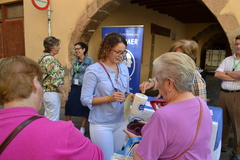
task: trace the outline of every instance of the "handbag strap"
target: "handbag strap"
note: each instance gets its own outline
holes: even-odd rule
[[[43,59],[48,56],[53,56],[51,55],[43,55],[42,58],[38,61],[39,65]]]
[[[39,65],[45,57],[50,56],[52,55],[43,55],[42,58],[38,61]],[[49,74],[47,74],[47,76],[43,79],[43,83],[49,76]]]
[[[109,74],[107,70],[104,65],[100,62],[98,62],[103,68],[107,74],[113,86],[115,91],[118,92],[118,89],[114,87],[113,83]]]
[[[196,133],[194,139],[189,147],[183,152],[179,155],[172,160],[174,160],[180,157],[188,151],[193,145],[196,140],[198,134],[202,119],[202,114],[203,110],[202,112],[203,108],[202,110],[202,105],[201,101],[197,98],[198,102],[199,100],[200,106],[200,112],[197,126],[196,131]]]
[[[3,142],[0,146],[0,156],[1,154],[8,145],[15,137],[19,132],[29,124],[35,120],[43,117],[35,116],[34,116],[32,117],[31,117],[23,122],[14,129],[11,133]]]

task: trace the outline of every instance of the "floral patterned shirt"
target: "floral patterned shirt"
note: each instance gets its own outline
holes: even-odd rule
[[[58,87],[63,86],[64,86],[64,69],[60,62],[53,56],[48,53],[47,53],[43,55],[42,55],[38,61],[39,64],[42,69],[43,73],[43,86],[45,90],[45,92],[59,92]]]

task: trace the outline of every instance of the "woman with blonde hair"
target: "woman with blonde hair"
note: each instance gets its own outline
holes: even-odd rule
[[[198,50],[198,45],[196,41],[192,40],[180,39],[182,40],[177,41],[170,46],[169,51],[170,52],[177,52],[184,53],[191,57],[195,62],[196,60],[196,58]]]
[[[195,63],[196,59],[196,58],[198,50],[198,45],[194,40],[190,40],[182,39],[178,41],[177,41],[170,46],[169,52],[176,52],[183,53],[187,55],[192,58]],[[197,66],[196,68],[195,76],[194,83],[194,84],[192,88],[192,93],[196,96],[198,96],[207,101],[207,97],[206,84],[205,80],[202,77],[200,73],[201,71]],[[157,90],[157,85],[155,77],[153,78],[149,78],[149,81],[145,81],[140,84],[140,89],[142,93],[145,93],[147,89],[150,89]],[[161,94],[160,92],[157,98],[158,98],[162,95]]]

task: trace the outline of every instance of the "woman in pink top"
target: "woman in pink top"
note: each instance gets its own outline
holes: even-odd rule
[[[159,159],[164,160],[176,159],[181,160],[211,160],[210,146],[210,142],[212,127],[212,121],[209,109],[204,100],[199,97],[195,97],[191,92],[191,89],[194,82],[195,64],[193,60],[189,56],[175,52],[169,52],[171,53],[166,53],[157,58],[153,63],[155,71],[159,89],[163,97],[168,104],[157,110],[153,115],[150,120],[142,129],[142,139],[139,144],[135,144],[133,150],[133,156],[135,160],[155,160]],[[124,130],[130,138],[137,136],[125,130]]]
[[[89,159],[98,160],[103,160],[103,154],[100,148],[94,144],[87,138],[76,128],[74,126],[72,122],[58,121],[52,121],[38,114],[38,112],[42,105],[43,96],[42,77],[42,72],[38,64],[31,59],[21,56],[16,56],[16,57],[0,59],[0,105],[3,105],[4,109],[0,110],[0,143],[1,145],[4,141],[17,126],[27,119],[34,116],[41,117],[32,122],[20,131],[17,135],[6,147],[0,154],[0,159],[5,160],[5,159],[38,160],[91,160]]]

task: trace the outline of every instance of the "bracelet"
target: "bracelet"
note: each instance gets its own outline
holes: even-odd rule
[[[111,99],[111,95],[108,95],[108,102],[110,102],[110,103],[114,101]]]
[[[228,72],[226,72],[226,75],[228,75]]]

